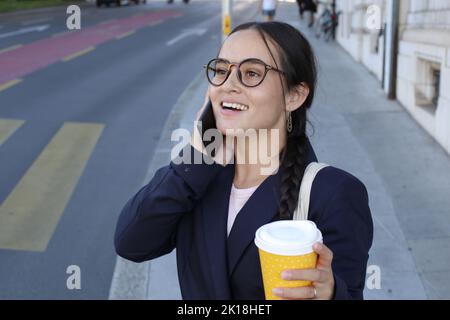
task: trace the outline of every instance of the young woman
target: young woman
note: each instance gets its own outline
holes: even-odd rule
[[[217,129],[225,135],[236,129],[252,129],[280,133],[269,137],[277,140],[276,157],[280,160],[279,168],[269,175],[260,174],[264,164],[259,158],[254,164],[234,161],[220,153],[198,164],[174,161],[158,170],[150,182],[128,201],[119,217],[115,237],[116,252],[122,257],[137,262],[153,259],[169,253],[176,247],[179,282],[183,299],[265,299],[258,252],[254,242],[255,231],[264,224],[281,219],[292,219],[297,204],[299,189],[306,165],[317,160],[306,134],[307,111],[312,105],[316,83],[316,68],[314,55],[308,42],[299,31],[287,24],[279,22],[254,22],[237,26],[224,42],[217,57],[207,64],[209,86],[205,103],[210,99]],[[366,188],[355,176],[331,166],[321,170],[313,181],[308,219],[314,221],[323,234],[324,245],[317,244],[318,262],[316,268],[305,270],[286,270],[281,276],[288,280],[311,280],[313,286],[300,288],[279,288],[275,293],[282,299],[362,299],[369,251],[373,236],[373,227]],[[192,159],[205,153],[197,138],[192,140],[179,154],[179,158],[188,153]],[[247,144],[243,147],[223,143],[224,150],[234,150],[234,157],[255,152]]]

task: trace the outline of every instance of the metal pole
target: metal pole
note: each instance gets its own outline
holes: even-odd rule
[[[231,14],[232,0],[222,0],[222,43],[231,31]]]
[[[332,0],[332,16],[337,20],[333,20],[332,29],[332,39],[335,40],[336,38],[336,27],[338,22],[338,18],[336,14],[336,0]]]
[[[400,8],[398,0],[388,0],[388,12],[386,30],[385,34],[386,38],[385,72],[384,87],[386,92],[389,99],[395,99],[396,93],[396,87],[397,65],[398,43],[398,35],[399,13]]]

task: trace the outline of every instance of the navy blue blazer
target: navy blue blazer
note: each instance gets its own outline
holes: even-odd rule
[[[230,233],[227,238],[227,220],[229,199],[235,168],[234,164],[223,166],[216,164],[178,164],[171,163],[157,170],[152,180],[127,202],[119,217],[115,234],[115,246],[117,254],[126,259],[139,262],[156,258],[169,253],[176,247],[178,275],[183,299],[264,299],[264,292],[257,248],[254,243],[254,236],[257,229],[264,224],[278,220],[277,210],[280,198],[280,179],[283,169],[265,179],[248,200],[237,216]],[[332,267],[335,279],[335,299],[362,299],[369,251],[373,236],[373,227],[366,188],[357,178],[342,170],[328,166],[320,171],[313,182],[308,219],[314,221],[323,234],[324,243],[334,252]],[[179,154],[189,151],[193,159],[197,150],[188,145]],[[314,152],[309,145],[308,162],[317,161]]]

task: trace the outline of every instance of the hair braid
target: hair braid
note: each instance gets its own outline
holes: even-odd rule
[[[293,136],[295,135],[288,136],[286,147],[286,155],[282,162],[282,164],[285,170],[281,179],[281,194],[279,210],[279,217],[283,220],[292,218],[297,205],[299,194],[299,190],[306,166],[307,138],[305,128],[298,128],[299,135]]]

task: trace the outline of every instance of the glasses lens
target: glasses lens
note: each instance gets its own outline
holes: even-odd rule
[[[256,86],[260,84],[263,80],[265,75],[265,66],[263,63],[256,60],[251,60],[245,62],[241,64],[240,69],[243,84],[247,86]]]
[[[219,60],[215,59],[217,60],[213,60],[208,64],[207,71],[207,75],[210,82],[215,85],[221,85],[225,80],[226,79],[229,66],[229,63],[226,62],[222,60]]]

